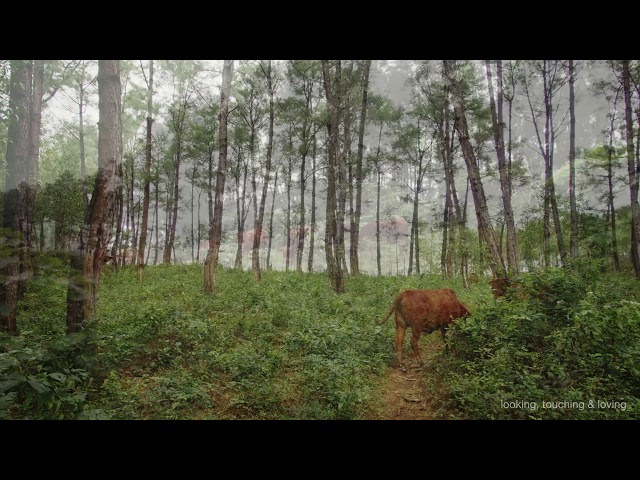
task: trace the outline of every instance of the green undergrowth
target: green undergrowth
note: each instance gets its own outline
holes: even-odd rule
[[[636,280],[617,276],[603,276],[597,268],[586,265],[576,270],[553,268],[521,276],[524,291],[512,292],[511,297],[488,303],[475,311],[473,317],[457,325],[451,339],[455,355],[436,357],[434,368],[445,386],[447,397],[441,404],[441,417],[447,418],[502,419],[640,419],[640,286]]]
[[[63,262],[53,262],[38,270],[18,308],[19,336],[0,335],[0,419],[28,418],[41,419],[345,419],[378,418],[385,376],[395,365],[393,318],[379,328],[373,322],[386,314],[396,293],[411,288],[453,288],[474,315],[450,329],[449,350],[431,349],[431,366],[424,373],[438,418],[513,419],[617,419],[638,418],[640,391],[640,289],[636,281],[620,276],[603,275],[588,263],[574,270],[548,269],[519,277],[524,289],[494,302],[485,278],[466,291],[458,279],[444,280],[440,276],[384,277],[347,277],[345,294],[337,295],[330,290],[325,275],[290,272],[265,272],[259,284],[251,272],[219,269],[215,294],[203,294],[201,265],[147,266],[144,283],[137,284],[132,268],[105,274],[101,280],[97,318],[80,334],[65,335],[67,273]],[[423,341],[423,350],[441,342],[439,335]],[[404,354],[412,361],[407,340]]]
[[[14,418],[221,419],[352,419],[366,417],[376,385],[393,362],[393,321],[378,329],[373,322],[386,313],[396,293],[406,288],[435,288],[453,285],[437,277],[388,278],[362,277],[346,279],[346,293],[338,296],[329,289],[325,275],[288,272],[264,272],[262,281],[257,284],[252,273],[226,269],[218,271],[217,290],[212,296],[202,293],[202,267],[195,265],[147,267],[143,284],[137,284],[132,268],[105,275],[101,281],[97,319],[81,334],[64,336],[66,277],[62,267],[39,277],[32,284],[19,313],[20,337],[4,339],[0,361],[0,375],[10,383],[0,383],[0,402],[4,401],[4,416]]]

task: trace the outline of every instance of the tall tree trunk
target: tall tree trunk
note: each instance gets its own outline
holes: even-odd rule
[[[503,118],[503,107],[502,64],[501,60],[497,60],[497,110],[494,96],[492,74],[490,60],[485,60],[490,102],[490,107],[493,127],[494,139],[494,143],[497,155],[504,214],[504,221],[506,225],[507,233],[507,243],[506,247],[508,268],[509,274],[516,274],[518,271],[516,240],[515,229],[508,175],[503,134],[504,125]]]
[[[124,230],[127,233],[123,233],[124,245],[121,252],[121,265],[123,268],[126,264],[126,260],[128,256],[128,248],[130,241],[131,234],[130,223],[131,216],[130,213],[132,207],[131,204],[131,197],[129,193],[129,189],[127,176],[124,176],[124,182],[126,189],[127,187],[126,196],[125,226]]]
[[[246,198],[246,187],[248,171],[248,165],[244,163],[242,194],[241,198],[239,192],[239,185],[236,183],[237,201],[237,212],[238,216],[237,235],[237,249],[236,258],[234,264],[234,268],[239,269],[243,269],[243,252],[244,230],[245,222],[247,213]],[[237,179],[239,183],[239,169],[238,171]]]
[[[309,230],[310,239],[309,244],[308,272],[313,272],[313,261],[315,242],[316,214],[316,137],[314,133],[313,139],[312,162],[312,181],[311,216]]]
[[[554,228],[560,256],[560,264],[565,267],[567,253],[562,230],[557,202],[557,198],[555,192],[555,182],[553,176],[554,146],[555,144],[555,133],[553,129],[553,119],[552,106],[550,103],[550,115],[549,119],[550,131],[550,142],[549,169],[550,173],[549,184],[549,194],[554,222]]]
[[[345,230],[344,225],[346,213],[346,204],[348,187],[347,170],[347,163],[350,162],[351,154],[351,113],[350,86],[353,69],[353,60],[345,69],[344,75],[340,74],[344,79],[341,83],[341,87],[344,87],[344,94],[340,97],[345,100],[336,108],[341,108],[344,113],[343,122],[343,152],[337,156],[337,194],[338,200],[336,221],[337,223],[337,234],[336,239],[337,253],[336,257],[341,269],[347,274],[345,239]]]
[[[136,232],[135,211],[134,197],[135,181],[135,155],[132,155],[131,160],[131,187],[129,192],[130,198],[130,209],[129,213],[131,218],[130,217],[131,228],[132,242],[131,240],[132,249],[131,264],[135,265],[136,260],[137,256],[137,243]]]
[[[296,253],[296,268],[298,272],[302,272],[302,258],[303,260],[306,220],[305,202],[306,182],[305,172],[306,164],[306,159],[309,149],[309,131],[308,133],[309,118],[311,111],[311,94],[306,95],[306,111],[304,116],[302,129],[303,135],[302,139],[303,143],[302,148],[302,154],[300,172],[300,215],[298,231],[298,243]]]
[[[330,117],[327,126],[329,139],[328,154],[326,215],[325,240],[325,251],[327,270],[330,286],[338,293],[344,292],[343,273],[339,260],[341,252],[337,250],[336,199],[336,166],[338,153],[340,92],[341,84],[341,60],[336,61],[335,73],[332,79],[328,60],[322,61],[324,83],[327,101],[329,108]]]
[[[370,72],[371,60],[365,60],[363,68],[363,83],[362,92],[363,90],[358,139],[358,148],[356,170],[356,194],[355,221],[351,223],[350,244],[350,256],[351,272],[354,276],[360,273],[359,264],[358,248],[362,198],[363,168],[364,141],[368,96],[369,76]]]
[[[380,125],[378,143],[375,162],[377,177],[376,224],[376,256],[378,276],[381,276],[381,249],[380,226],[380,208],[381,186],[381,175],[382,175],[380,162],[381,144],[381,140],[384,122],[381,121]]]
[[[119,60],[100,60],[98,73],[99,115],[98,171],[89,209],[72,257],[67,296],[67,334],[82,331],[84,320],[93,317],[95,313],[99,277],[112,231],[106,227],[111,223],[114,212],[115,201],[119,180],[117,173],[121,171],[118,167],[122,160],[122,149],[121,90]]]
[[[452,135],[450,131],[450,124],[449,99],[450,91],[449,84],[445,75],[444,89],[445,93],[443,108],[444,139],[443,144],[443,156],[445,160],[445,174],[448,178],[451,198],[449,205],[450,209],[449,218],[452,219],[451,210],[452,206],[455,214],[455,219],[458,226],[459,233],[460,255],[460,271],[463,278],[463,284],[465,288],[469,289],[468,278],[468,255],[466,241],[466,196],[464,212],[461,211],[459,199],[457,193],[453,168],[453,144],[455,135]],[[455,232],[453,228],[450,229],[449,249],[452,253],[448,261],[453,262],[452,258],[455,246]],[[450,275],[454,274],[453,263],[450,263]],[[467,180],[467,192],[469,186]]]
[[[117,211],[116,230],[115,238],[110,255],[114,258],[113,262],[117,273],[120,265],[118,261],[122,238],[122,224],[124,212],[123,186],[123,182],[119,181],[116,193],[116,209]],[[123,178],[122,163],[121,161],[118,166],[117,176],[120,180]],[[85,209],[85,216],[86,216],[89,208]]]
[[[201,202],[202,188],[200,187],[198,196],[197,219],[197,229],[198,227],[197,240],[196,261],[199,265],[200,253],[200,247],[202,239],[201,216]]]
[[[25,249],[21,252],[20,277],[18,291],[18,300],[20,300],[26,291],[28,282],[32,278],[33,270],[30,257],[34,247],[34,240],[36,231],[35,212],[36,194],[38,177],[41,128],[41,116],[44,88],[44,60],[33,60],[32,87],[30,94],[29,137],[28,144],[28,156],[26,170],[26,182],[24,195],[25,207],[25,220],[24,233]]]
[[[445,175],[445,184],[446,190],[445,199],[445,203],[443,215],[443,222],[442,241],[440,261],[442,274],[443,278],[448,278],[447,257],[447,253],[449,248],[448,241],[449,214],[450,204],[450,186],[448,180],[448,175]]]
[[[380,211],[381,189],[381,172],[378,167],[377,176],[377,189],[376,212],[376,256],[378,276],[381,276],[381,245],[380,218]]]
[[[192,264],[195,260],[195,243],[194,220],[195,215],[194,208],[194,185],[196,173],[195,161],[192,173],[191,186],[191,205],[190,203],[191,217],[190,240],[191,246],[191,257]]]
[[[145,163],[145,172],[144,195],[139,253],[137,269],[137,282],[143,282],[145,262],[144,256],[147,237],[148,221],[150,201],[150,190],[151,168],[152,149],[153,95],[153,60],[150,60],[149,69],[148,89],[147,98],[147,123],[146,140]]]
[[[44,60],[34,60],[33,77],[33,88],[31,100],[30,124],[29,137],[29,158],[27,168],[26,216],[26,241],[27,251],[30,252],[33,248],[33,242],[32,237],[35,231],[35,222],[34,218],[36,193],[39,168],[39,159],[41,128],[41,116],[44,88]]]
[[[177,143],[174,178],[173,205],[172,203],[173,208],[172,217],[168,240],[165,246],[163,261],[164,264],[171,264],[171,255],[175,240],[179,202],[179,172],[181,160],[181,154],[182,142],[180,138],[178,138]]]
[[[84,137],[84,123],[83,116],[85,99],[84,98],[84,85],[81,80],[79,83],[79,134],[80,156],[81,177],[82,183],[82,193],[85,212],[87,211],[89,206],[88,189],[88,184],[86,166],[85,146]]]
[[[154,265],[157,265],[158,261],[159,253],[159,234],[160,230],[159,223],[159,178],[156,178],[156,182],[154,183],[155,197],[155,202],[154,206],[155,214],[155,222],[156,238],[154,256]]]
[[[630,202],[632,214],[631,225],[632,232],[631,255],[635,276],[640,279],[640,206],[638,203],[638,174],[634,154],[633,123],[631,100],[630,75],[629,60],[622,60],[622,77],[624,93],[627,153],[628,172],[630,195]]]
[[[8,256],[4,258],[4,282],[0,284],[0,327],[11,334],[17,333],[16,319],[18,295],[18,284],[20,269],[20,258],[24,248],[25,226],[25,187],[27,179],[27,167],[29,151],[29,125],[30,60],[11,60],[10,65],[11,72],[10,81],[9,109],[12,114],[8,120],[8,136],[6,158],[6,185],[4,197],[3,227],[4,231],[2,242]]]
[[[575,78],[574,61],[569,59],[569,96],[570,118],[570,127],[569,166],[570,170],[569,183],[569,190],[571,217],[570,248],[570,253],[572,259],[578,259],[578,224],[577,209],[575,189],[575,131],[576,127],[575,106],[575,99],[574,88]]]
[[[227,127],[229,107],[229,99],[231,88],[231,83],[233,72],[233,60],[225,60],[224,64],[222,80],[219,137],[220,150],[216,183],[215,198],[214,216],[211,228],[209,234],[209,248],[205,262],[204,275],[204,292],[211,293],[215,290],[216,272],[222,235],[222,226],[223,200],[227,158]]]
[[[252,267],[257,281],[261,281],[261,273],[259,257],[263,226],[264,214],[267,194],[270,177],[272,162],[275,110],[274,105],[275,85],[272,76],[272,61],[269,59],[266,76],[269,95],[269,129],[267,149],[267,154],[264,178],[262,188],[262,192],[258,217],[255,222],[252,258]],[[269,264],[267,259],[267,269]]]
[[[459,82],[451,70],[449,61],[444,61],[445,74],[448,79],[451,90],[456,119],[455,124],[470,180],[472,193],[477,216],[484,240],[488,247],[490,256],[490,267],[495,277],[503,277],[505,272],[504,262],[496,240],[495,232],[489,216],[484,190],[476,157],[469,139],[469,135],[464,107],[461,96]]]
[[[277,187],[278,172],[278,168],[276,166],[275,172],[274,185],[270,215],[269,226],[268,231],[269,237],[267,254],[266,263],[266,267],[268,271],[273,270],[270,262],[270,257],[272,245],[273,235],[273,222],[275,202]]]
[[[286,226],[286,263],[285,270],[289,271],[291,252],[291,195],[292,171],[292,162],[290,157],[289,159],[287,174],[287,181],[286,185],[287,199]],[[291,141],[291,136],[290,139],[290,151],[292,150]]]

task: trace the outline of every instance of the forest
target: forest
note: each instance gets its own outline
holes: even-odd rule
[[[640,419],[640,60],[0,60],[0,200],[3,222],[0,238],[0,420],[617,420]],[[399,342],[402,307],[393,299],[406,290],[437,291],[450,288],[466,315],[446,315],[446,329]],[[391,306],[396,318],[379,325]]]

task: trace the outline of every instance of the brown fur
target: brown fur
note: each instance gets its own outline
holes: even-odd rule
[[[383,323],[395,312],[396,324],[396,350],[399,366],[403,368],[402,357],[402,350],[406,329],[410,327],[412,334],[411,345],[417,361],[422,365],[418,344],[419,339],[422,333],[431,333],[440,328],[443,339],[445,339],[445,331],[449,324],[470,314],[467,308],[458,300],[454,291],[450,289],[440,289],[438,290],[407,290],[400,293],[394,301],[388,314],[376,323],[379,325]]]

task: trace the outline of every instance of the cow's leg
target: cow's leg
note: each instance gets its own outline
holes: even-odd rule
[[[402,362],[402,352],[405,335],[406,327],[398,322],[396,325],[396,350],[398,362],[398,366],[404,371],[404,366]]]
[[[420,365],[425,365],[421,358],[420,354],[419,345],[419,341],[421,334],[421,330],[418,328],[412,328],[412,333],[411,344],[416,360]]]

